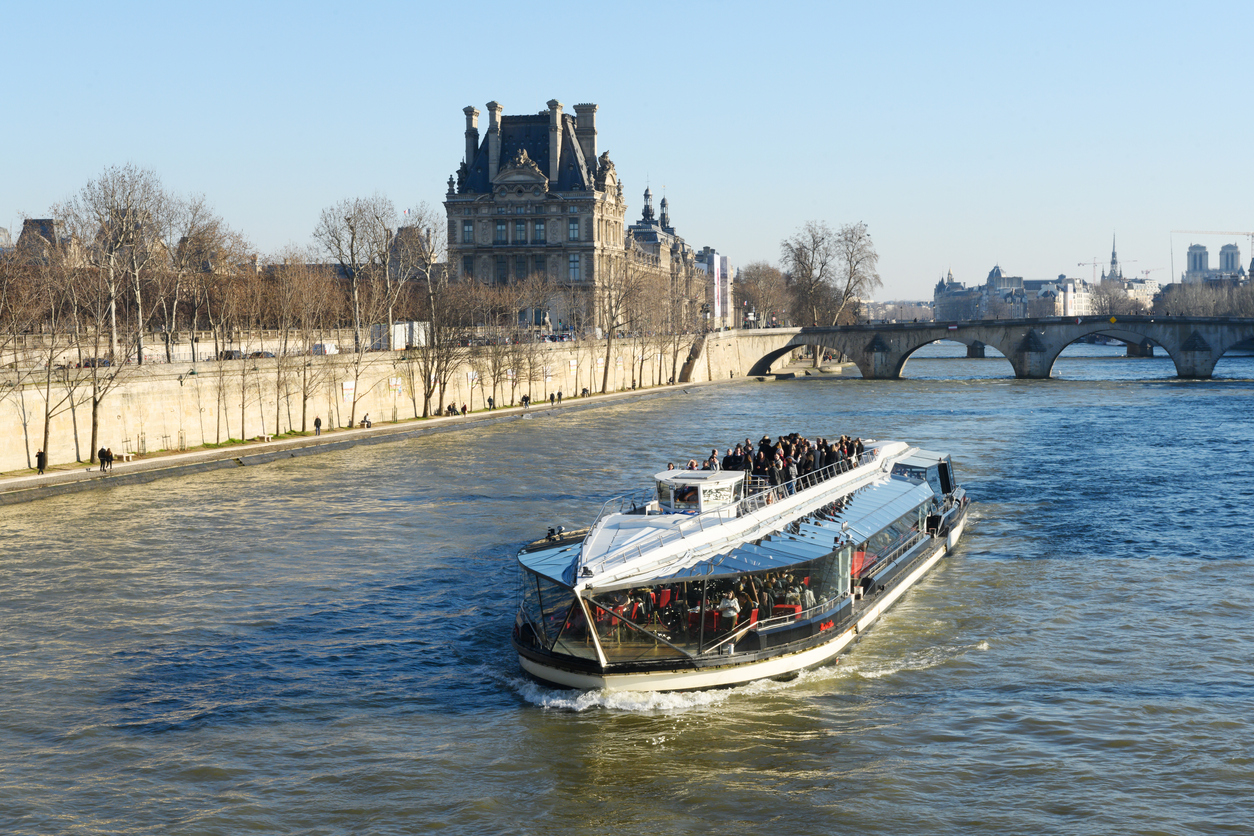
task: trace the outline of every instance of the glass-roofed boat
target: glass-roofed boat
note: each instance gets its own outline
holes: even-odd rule
[[[545,683],[565,688],[663,691],[726,687],[764,678],[789,678],[801,670],[829,663],[957,543],[966,522],[968,497],[957,483],[951,457],[893,441],[868,447],[861,455],[773,486],[738,470],[662,471],[648,491],[609,500],[589,529],[568,533],[558,529],[519,552],[520,603],[512,638],[524,672]]]

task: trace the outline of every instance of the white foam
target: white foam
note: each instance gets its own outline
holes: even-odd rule
[[[804,686],[857,676],[868,679],[878,679],[904,672],[924,670],[944,664],[970,650],[989,650],[988,642],[981,641],[973,645],[937,647],[916,652],[890,662],[838,662],[815,669],[799,672],[795,678],[785,681],[763,679],[732,688],[714,690],[674,692],[593,690],[587,691],[551,688],[521,676],[501,677],[502,682],[518,693],[524,700],[545,710],[583,712],[599,709],[632,713],[678,713],[707,710],[738,698],[774,694]],[[665,740],[660,738],[650,742],[660,746]]]

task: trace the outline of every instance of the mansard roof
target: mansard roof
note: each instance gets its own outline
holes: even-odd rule
[[[524,151],[546,177],[550,174],[549,117],[548,111],[534,115],[501,117],[500,170],[504,170],[520,151]],[[588,166],[575,135],[575,117],[562,113],[562,146],[560,155],[561,163],[557,181],[548,183],[548,190],[557,192],[581,190],[591,191],[593,187],[588,178]],[[489,153],[488,149],[490,133],[486,133],[469,168],[468,175],[464,189],[464,193],[488,193],[493,190],[489,178]]]

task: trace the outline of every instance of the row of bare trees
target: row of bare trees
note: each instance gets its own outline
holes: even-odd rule
[[[623,382],[634,388],[677,379],[695,334],[701,332],[708,285],[689,264],[669,274],[629,239],[624,250],[605,249],[593,283],[562,283],[543,275],[503,285],[453,280],[447,268],[447,222],[439,211],[423,204],[400,212],[384,195],[342,200],[321,213],[309,248],[291,247],[264,259],[200,197],[171,194],[152,171],[127,166],[110,168],[50,211],[51,218],[24,232],[18,247],[0,257],[0,398],[14,403],[28,437],[47,450],[54,420],[69,412],[77,458],[95,460],[103,403],[138,366],[187,361],[217,382],[216,441],[309,428],[315,395],[343,382],[348,425],[356,423],[368,382],[382,379],[369,368],[388,362],[407,388],[416,418],[445,411],[455,373],[469,368],[483,402],[513,403],[554,372],[534,335],[552,327],[536,319],[558,309],[575,341],[576,369],[596,369],[596,379],[576,380],[575,389],[609,390],[613,368],[624,359]],[[745,268],[739,284],[740,300],[780,321],[840,322],[856,298],[878,284],[875,253],[863,223],[833,230],[814,221],[782,244],[786,273],[761,262]],[[393,344],[398,320],[422,325],[406,346]],[[329,338],[345,327],[353,336],[336,358]],[[80,419],[90,424],[89,449],[78,450]],[[256,404],[279,405],[257,424]],[[38,384],[40,397],[28,413],[27,395]],[[265,357],[266,363],[229,361]],[[596,334],[602,344],[578,339]]]
[[[763,261],[753,262],[741,270],[736,283],[736,303],[740,316],[751,311],[760,327],[791,325],[829,325],[848,324],[858,319],[861,299],[868,298],[882,283],[877,271],[878,257],[866,223],[845,224],[834,230],[824,221],[809,221],[781,243],[781,267]]]

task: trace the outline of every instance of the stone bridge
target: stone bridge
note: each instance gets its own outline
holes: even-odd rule
[[[802,346],[818,346],[845,354],[867,379],[897,379],[911,353],[926,345],[943,339],[967,344],[969,356],[982,357],[985,345],[994,347],[1009,360],[1017,378],[1048,379],[1055,361],[1066,346],[1089,335],[1112,337],[1129,343],[1129,353],[1152,353],[1154,345],[1159,346],[1172,358],[1179,378],[1210,378],[1219,357],[1241,342],[1254,338],[1254,320],[1234,317],[1094,316],[1084,317],[878,324],[792,329],[765,329],[711,334],[706,340],[705,352],[716,353],[722,350],[723,362],[708,362],[709,377],[726,377],[714,369],[728,367],[748,375],[769,374],[772,362]],[[727,355],[727,340],[736,339],[735,359]]]

